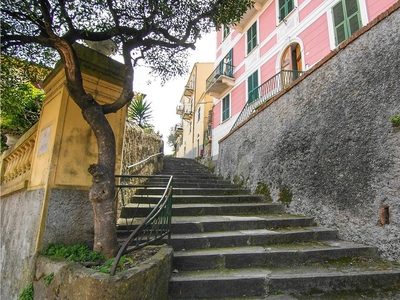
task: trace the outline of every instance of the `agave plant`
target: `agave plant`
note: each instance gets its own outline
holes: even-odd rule
[[[151,103],[146,101],[145,99],[146,95],[141,93],[135,93],[132,101],[128,108],[128,122],[131,122],[136,124],[142,128],[145,128],[150,126],[151,114],[152,113],[151,108]]]

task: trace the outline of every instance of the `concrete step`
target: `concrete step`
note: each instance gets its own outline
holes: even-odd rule
[[[239,247],[248,246],[262,246],[276,244],[282,244],[302,242],[313,241],[318,241],[333,240],[337,238],[337,231],[335,230],[316,227],[307,227],[305,228],[289,228],[270,230],[262,229],[231,231],[210,232],[183,234],[172,234],[169,244],[177,251],[198,249],[219,248]]]
[[[303,227],[312,226],[314,221],[313,218],[285,215],[263,215],[261,216],[201,216],[195,217],[191,216],[189,217],[175,217],[173,222],[172,233],[177,234],[208,232],[233,231],[242,230],[271,229],[293,227]]]
[[[179,188],[174,187],[173,192],[174,198],[178,195],[234,195],[239,194],[243,195],[250,194],[249,190],[233,188],[232,187],[228,188],[217,188],[213,187],[203,188],[189,188],[185,187]],[[165,188],[155,187],[151,187],[147,188],[140,188],[136,190],[136,195],[161,195],[165,192]]]
[[[174,189],[181,188],[220,188],[224,189],[225,188],[230,188],[241,189],[243,188],[238,185],[234,185],[226,181],[218,180],[213,181],[207,180],[201,180],[194,182],[192,180],[184,179],[182,180],[175,180],[173,181],[173,185]],[[149,181],[142,184],[142,185],[146,187],[165,187],[167,183],[167,181],[151,182]]]
[[[313,218],[289,215],[262,215],[258,216],[189,216],[173,217],[172,221],[171,228],[173,234],[201,233],[202,232],[227,231],[243,230],[266,229],[272,229],[294,227],[303,227],[312,226],[314,222]],[[134,230],[145,218],[147,215],[130,220],[126,223],[122,220],[121,225],[117,228],[121,230],[126,230],[127,226],[125,224],[130,224],[133,226],[128,226],[130,230]]]
[[[400,290],[400,268],[398,264],[371,259],[349,258],[347,263],[342,263],[342,259],[337,260],[337,265],[333,259],[326,262],[286,268],[262,268],[226,269],[206,271],[186,271],[174,273],[170,281],[170,291],[172,299],[217,299],[231,297],[262,297],[282,293],[286,294],[305,293],[322,294],[341,291],[351,291],[355,293],[360,293],[364,290],[377,290],[388,288],[396,290]]]
[[[238,203],[236,204],[245,203],[265,203],[264,197],[259,195],[219,195],[215,196],[203,195],[173,195],[173,205],[178,204],[184,204],[207,203]],[[160,196],[154,195],[135,195],[130,199],[130,203],[153,204],[158,203]]]
[[[283,205],[274,203],[240,203],[236,204],[226,203],[208,203],[186,204],[177,204],[173,203],[173,219],[179,216],[191,216],[214,215],[226,215],[230,216],[235,215],[252,215],[252,216],[264,214],[282,214],[285,210]],[[121,214],[121,218],[146,217],[151,211],[154,208],[155,204],[147,205],[146,204],[138,206],[134,204],[130,204],[122,209]]]
[[[304,242],[292,244],[287,244],[263,246],[224,248],[195,250],[179,251],[174,252],[173,268],[180,271],[185,271],[208,270],[223,268],[232,269],[262,267],[277,268],[291,266],[295,266],[322,261],[349,257],[378,258],[378,253],[376,248],[368,246],[341,241],[333,240],[335,241],[309,242]]]

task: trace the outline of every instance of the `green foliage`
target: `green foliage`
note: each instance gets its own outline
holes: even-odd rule
[[[108,259],[104,264],[100,266],[96,266],[92,267],[92,269],[97,270],[103,273],[108,274],[110,273],[111,267],[113,266],[115,259],[116,258],[110,258],[112,259]],[[124,255],[124,256],[121,257],[118,263],[116,271],[117,273],[122,271],[126,270],[125,265],[127,263],[133,263],[133,259]]]
[[[46,275],[44,276],[45,286],[49,286],[51,282],[54,278],[54,273],[50,273],[52,274]]]
[[[142,128],[152,128],[152,125],[149,123],[151,118],[151,103],[150,103],[143,99],[147,96],[146,95],[141,93],[135,93],[134,97],[131,103],[128,108],[128,122],[132,122],[135,123]]]
[[[103,263],[98,266],[92,266],[91,268],[99,271],[103,273],[109,274],[112,266],[114,262],[115,258],[105,260],[104,256],[98,252],[92,251],[85,245],[80,243],[72,246],[68,246],[61,244],[57,244],[51,243],[46,249],[41,252],[42,255],[50,256],[67,259],[68,261],[79,262],[81,263],[86,262],[97,262],[99,261]],[[117,269],[117,273],[126,270],[125,265],[133,263],[133,259],[126,256],[122,256],[118,264]],[[50,284],[54,277],[53,273],[44,277],[46,287]]]
[[[40,87],[42,82],[51,70],[38,65],[28,63],[22,60],[1,55],[1,80],[0,84],[1,90],[1,111],[0,124],[2,133],[1,140],[1,152],[9,148],[5,145],[6,141],[4,134],[21,135],[34,125],[39,120],[42,103],[45,96],[43,91]]]
[[[70,261],[78,262],[93,261],[104,261],[105,259],[103,255],[97,252],[91,250],[85,245],[81,243],[72,246],[68,246],[61,244],[57,244],[51,243],[46,249],[42,251],[42,254],[48,256],[52,256],[60,258],[64,258]]]
[[[285,187],[281,187],[280,190],[278,197],[278,202],[280,202],[288,207],[292,200],[293,196],[293,194]]]
[[[168,146],[169,146],[174,150],[174,154],[175,154],[176,148],[176,143],[178,136],[174,127],[171,127],[170,130],[170,132],[167,138],[167,142]]]
[[[128,50],[135,65],[140,61],[144,61],[144,65],[150,68],[151,73],[157,75],[164,81],[187,73],[187,64],[188,50],[195,48],[195,43],[203,34],[211,32],[214,28],[219,29],[222,24],[236,24],[247,9],[253,6],[253,0],[184,0],[178,1],[162,0],[158,1],[138,0],[113,1],[111,6],[108,1],[97,0],[81,1],[76,5],[72,1],[53,2],[55,1],[41,2],[3,0],[1,5],[2,15],[2,51],[21,57],[30,57],[31,61],[42,62],[53,66],[58,53],[52,49],[55,45],[51,40],[51,35],[47,35],[41,25],[49,22],[45,17],[51,18],[51,29],[55,35],[66,40],[71,44],[82,40],[95,42],[112,40],[121,54],[123,48]]]
[[[34,294],[33,283],[29,283],[21,293],[18,299],[21,300],[33,300],[34,298]]]
[[[392,124],[393,127],[400,127],[400,114],[395,114],[394,116],[389,119]]]

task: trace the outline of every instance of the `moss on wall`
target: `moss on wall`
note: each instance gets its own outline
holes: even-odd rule
[[[255,194],[262,195],[264,195],[267,202],[273,202],[273,200],[271,196],[270,191],[268,187],[265,183],[259,182],[255,191]]]

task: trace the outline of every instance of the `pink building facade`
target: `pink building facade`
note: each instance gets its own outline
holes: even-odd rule
[[[240,23],[232,28],[222,28],[217,34],[217,42],[215,70],[207,79],[206,92],[214,97],[214,102],[212,122],[212,160],[218,159],[219,148],[218,143],[231,129],[238,125],[249,116],[254,108],[278,93],[288,84],[314,65],[327,55],[341,43],[384,11],[393,5],[398,0],[255,0],[255,5],[243,17]]]

